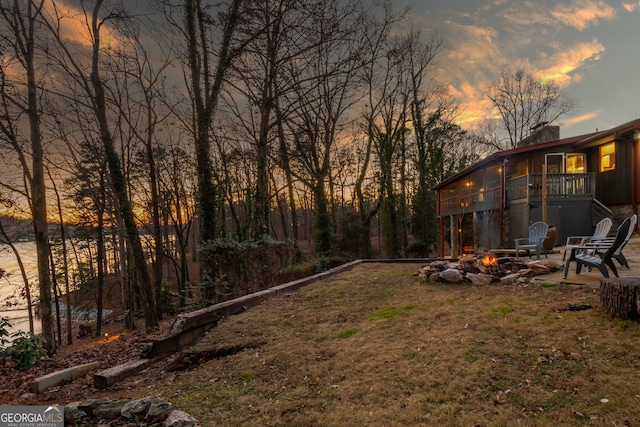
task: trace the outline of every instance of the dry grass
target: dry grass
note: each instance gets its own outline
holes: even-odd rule
[[[601,312],[598,291],[553,285],[474,286],[419,283],[413,275],[419,265],[367,264],[275,299],[224,321],[192,350],[258,344],[236,354],[205,362],[189,371],[165,374],[163,379],[148,385],[156,393],[198,418],[203,425],[247,426],[290,425],[301,426],[410,426],[621,425],[640,419],[640,326],[636,323],[610,320]],[[585,311],[565,311],[569,305],[594,305]]]

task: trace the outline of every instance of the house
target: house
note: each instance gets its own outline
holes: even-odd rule
[[[531,223],[542,220],[558,229],[557,244],[564,244],[566,237],[573,235],[590,235],[598,221],[605,217],[611,217],[616,224],[637,211],[640,198],[640,146],[640,118],[611,129],[573,137],[560,139],[559,127],[544,125],[532,131],[531,135],[520,142],[517,148],[494,153],[435,186],[440,237],[439,247],[440,255],[445,256],[445,246],[450,245],[452,254],[474,251],[478,253],[500,248],[514,248],[514,239],[527,236],[527,229]]]

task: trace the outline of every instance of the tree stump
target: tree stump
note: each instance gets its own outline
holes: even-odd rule
[[[600,298],[604,311],[612,318],[618,318],[628,320],[636,320],[640,319],[640,277],[626,277],[622,278],[605,278],[601,280],[600,289]]]

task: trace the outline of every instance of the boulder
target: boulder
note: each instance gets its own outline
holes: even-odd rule
[[[111,420],[118,419],[121,415],[121,410],[124,405],[130,402],[129,400],[116,400],[107,403],[101,404],[96,407],[93,412],[94,417],[101,419]]]
[[[532,264],[544,266],[546,267],[552,272],[558,271],[563,269],[564,267],[564,263],[560,261],[551,260],[547,259],[543,259],[539,260],[536,260],[529,263],[528,266],[531,266]]]
[[[507,285],[515,283],[517,280],[521,278],[520,274],[518,273],[512,273],[501,278],[500,281],[503,284]]]
[[[439,276],[440,280],[451,283],[458,283],[462,282],[464,278],[460,270],[453,268],[448,268],[448,269],[440,273]]]
[[[491,281],[491,275],[487,274],[479,273],[467,273],[465,277],[471,281],[474,285],[481,285],[479,286],[487,285],[492,282]]]
[[[475,285],[487,285],[491,283],[492,281],[496,281],[500,279],[497,278],[489,274],[479,273],[478,274],[474,273],[467,273],[465,277],[469,280]]]
[[[170,413],[175,410],[174,405],[168,402],[158,398],[154,398],[151,403],[145,418],[150,421],[160,422],[165,420]]]
[[[151,404],[151,398],[147,397],[131,401],[124,404],[121,408],[120,415],[126,418],[132,418],[145,415]]]
[[[476,256],[472,255],[466,255],[458,260],[458,263],[462,265],[463,266],[475,266],[478,260]]]
[[[192,427],[196,425],[197,420],[190,415],[184,412],[177,410],[173,410],[167,417],[163,423],[163,427]]]
[[[80,402],[73,402],[65,406],[64,411],[64,418],[65,424],[70,425],[75,425],[81,422],[83,418],[88,416],[87,412],[83,411],[84,410],[79,409]]]
[[[531,263],[528,265],[528,269],[532,271],[537,275],[542,275],[549,274],[551,271],[550,267],[547,266],[541,263]]]

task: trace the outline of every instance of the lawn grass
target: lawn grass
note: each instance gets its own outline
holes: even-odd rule
[[[234,426],[503,426],[616,425],[635,424],[640,417],[640,326],[634,322],[610,320],[601,312],[598,290],[562,286],[441,284],[419,282],[413,274],[420,265],[402,264],[362,264],[348,272],[333,276],[288,294],[282,295],[221,322],[191,350],[215,349],[224,346],[248,345],[245,351],[206,362],[186,372],[171,372],[147,387],[197,418],[203,426],[215,425]],[[591,305],[595,308],[577,312],[564,310],[570,305]]]

